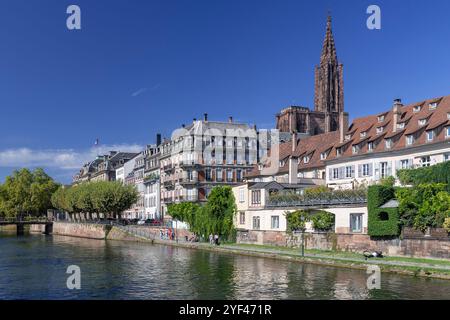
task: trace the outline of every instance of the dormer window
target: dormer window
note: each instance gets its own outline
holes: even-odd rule
[[[448,127],[446,127],[445,130],[446,134],[446,138],[450,138],[450,126]]]
[[[406,144],[408,145],[412,145],[414,142],[414,136],[412,135],[407,135],[406,138]]]
[[[374,143],[373,142],[369,142],[368,145],[368,149],[369,153],[371,151],[373,151],[374,147]]]
[[[337,148],[336,151],[336,155],[339,156],[340,156],[342,152],[341,148]]]
[[[359,151],[359,146],[358,145],[354,145],[353,147],[352,145],[352,152],[353,154],[357,154]]]
[[[384,115],[380,115],[379,117],[378,115],[378,122],[383,122],[385,118],[385,116]]]
[[[360,133],[360,138],[363,138],[367,136],[367,132],[365,131]]]
[[[346,136],[345,134],[345,140],[350,140],[351,138],[351,134],[347,134]]]
[[[437,108],[438,104],[437,102],[433,102],[429,104],[429,110],[433,110]]]
[[[377,127],[376,129],[376,133],[379,134],[383,132],[384,128],[385,127]]]
[[[423,126],[427,123],[427,119],[422,119],[418,120],[418,122],[419,126]]]
[[[418,106],[414,106],[413,108],[413,112],[419,112],[421,110],[421,106],[419,104]]]
[[[398,123],[397,125],[397,129],[403,129],[405,127],[405,123],[403,121],[402,123]]]
[[[309,163],[310,159],[310,156],[305,156],[303,159],[303,160],[305,164]]]
[[[285,161],[281,160],[280,162],[279,160],[279,167],[283,167],[285,165]]]
[[[325,152],[321,153],[320,158],[321,160],[325,160],[327,158],[327,154],[328,153]]]
[[[390,149],[392,146],[392,139],[386,139],[385,141],[385,145],[387,149]]]
[[[447,119],[450,120],[450,112],[448,112],[447,115]]]
[[[427,140],[429,142],[433,140],[434,136],[434,132],[435,131],[431,130],[426,132]]]
[[[262,171],[261,170],[263,169],[263,165],[262,164],[258,164],[258,170]]]

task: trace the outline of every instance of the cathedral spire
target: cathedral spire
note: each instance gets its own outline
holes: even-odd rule
[[[333,116],[332,113],[344,112],[343,97],[343,65],[338,62],[334,38],[333,36],[331,22],[331,15],[328,14],[325,37],[323,42],[322,51],[320,59],[320,64],[316,66],[315,75],[315,111],[325,112],[325,132],[336,130],[338,125]]]
[[[321,64],[324,63],[331,61],[337,61],[337,58],[335,45],[334,38],[332,32],[331,21],[331,17],[332,16],[328,15],[327,20],[327,24],[325,37],[323,43],[322,53],[321,58]]]

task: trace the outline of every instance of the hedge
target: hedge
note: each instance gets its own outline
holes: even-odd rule
[[[427,167],[423,167],[414,169],[402,169],[397,172],[400,181],[403,185],[407,185],[407,184],[416,186],[420,184],[433,183],[442,183],[446,184],[446,188],[449,193],[450,191],[450,160],[442,163]]]
[[[400,232],[399,223],[399,215],[398,208],[378,208],[388,201],[395,198],[395,190],[392,186],[380,185],[373,185],[368,187],[368,234],[373,237],[398,236]],[[384,218],[388,218],[385,221]]]

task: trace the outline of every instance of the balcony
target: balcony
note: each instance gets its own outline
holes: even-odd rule
[[[173,170],[174,168],[173,164],[167,164],[163,166],[163,171],[165,172],[169,172]]]

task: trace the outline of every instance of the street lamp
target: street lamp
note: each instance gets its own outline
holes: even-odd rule
[[[304,257],[304,237],[305,227],[304,223],[305,217],[302,215],[300,218],[302,222],[301,235],[301,256]]]

